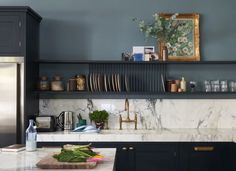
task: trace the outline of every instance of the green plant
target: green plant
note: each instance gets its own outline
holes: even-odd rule
[[[156,13],[156,14],[153,15],[153,21],[149,23],[145,23],[144,20],[139,20],[138,25],[139,28],[141,32],[143,32],[146,38],[150,38],[151,37],[156,39],[159,41],[163,41],[167,42],[168,40],[172,35],[178,28],[181,25],[176,18],[178,15],[177,13],[173,15],[169,18],[167,18],[162,15],[160,15]],[[135,18],[134,21],[137,21],[137,18]]]
[[[179,14],[177,13],[169,17],[164,16],[166,15],[160,14],[155,14],[153,15],[153,19],[154,20],[149,23],[144,22],[144,20],[139,20],[136,18],[132,20],[137,21],[138,21],[138,25],[139,29],[142,33],[144,33],[146,39],[149,38],[154,38],[159,42],[163,42],[167,45],[169,55],[174,56],[184,56],[188,55],[189,56],[193,55],[193,31],[192,29],[194,25],[192,20],[188,20],[178,19],[177,18]]]
[[[109,116],[108,112],[104,110],[100,111],[97,110],[93,111],[93,112],[89,114],[90,119],[95,122],[103,122],[108,120],[108,116]]]

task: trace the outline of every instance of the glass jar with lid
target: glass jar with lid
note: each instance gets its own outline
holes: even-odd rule
[[[39,86],[39,90],[42,91],[49,91],[50,88],[48,78],[47,76],[42,76],[40,77]]]
[[[60,76],[56,75],[57,76],[54,76],[52,81],[51,84],[51,90],[54,91],[64,91],[64,87],[63,82]]]

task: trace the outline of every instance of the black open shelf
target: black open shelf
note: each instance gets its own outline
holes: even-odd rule
[[[78,92],[76,91],[72,92],[62,91],[64,92],[43,91],[37,91],[34,93],[38,94],[40,99],[102,99],[122,99],[126,98],[133,99],[235,99],[236,97],[236,92],[207,92],[209,93],[203,92],[190,92],[180,93],[160,92],[92,92],[84,91]]]
[[[34,61],[40,64],[236,64],[236,61],[136,61],[138,62],[133,61],[129,61],[113,60],[37,60],[39,61]]]
[[[191,61],[187,62],[179,61],[146,61],[136,62],[132,61],[96,60],[40,60],[38,61],[34,61],[41,65],[38,67],[42,70],[48,69],[48,74],[58,71],[60,72],[58,73],[64,75],[65,80],[72,76],[66,72],[78,73],[82,73],[88,76],[89,74],[94,73],[110,75],[113,74],[119,74],[124,77],[126,74],[129,78],[130,86],[130,92],[126,92],[124,88],[124,80],[122,84],[123,84],[122,92],[91,92],[87,91],[83,92],[42,92],[38,91],[36,92],[41,99],[85,99],[89,98],[98,99],[121,99],[125,98],[140,99],[153,99],[151,98],[160,99],[236,99],[236,93],[232,92],[219,92],[213,93],[200,92],[172,93],[163,91],[161,77],[163,76],[164,80],[168,79],[172,76],[179,78],[184,75],[189,80],[196,80],[202,83],[206,79],[223,79],[231,80],[232,77],[236,81],[235,67],[236,61]],[[204,75],[203,72],[209,72],[211,75]],[[194,69],[195,75],[191,73]]]

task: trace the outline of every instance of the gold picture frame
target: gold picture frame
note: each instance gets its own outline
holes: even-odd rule
[[[184,40],[190,41],[188,42],[187,42],[189,46],[184,47],[180,44],[177,43],[173,43],[174,45],[172,45],[168,42],[166,42],[166,45],[168,49],[168,60],[171,61],[200,61],[200,34],[199,23],[200,15],[195,13],[190,13],[192,14],[178,14],[178,17],[177,15],[176,20],[181,20],[181,22],[188,22],[187,24],[191,25],[191,27],[192,31],[187,35],[184,37]],[[168,19],[169,18],[174,15],[172,14],[164,13],[160,14],[160,15]],[[175,53],[175,51],[178,52],[180,53]],[[177,39],[180,40],[180,38]],[[176,44],[178,45],[176,46],[175,46]],[[183,51],[184,49],[184,53]]]

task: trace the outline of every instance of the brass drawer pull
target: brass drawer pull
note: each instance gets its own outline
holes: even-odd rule
[[[212,146],[201,146],[203,147],[197,146],[199,147],[194,147],[194,151],[205,152],[209,151],[207,152],[212,151],[214,150],[214,147]]]

